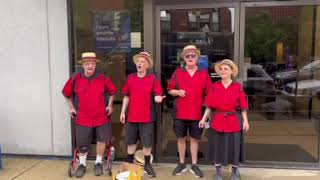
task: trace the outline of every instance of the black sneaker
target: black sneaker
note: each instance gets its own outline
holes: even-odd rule
[[[214,180],[222,180],[222,178],[221,174],[216,173],[214,177]]]
[[[180,175],[181,175],[181,173],[185,172],[187,169],[186,164],[182,163],[179,163],[175,169],[173,170],[172,174],[177,176]]]
[[[95,176],[101,176],[103,173],[103,168],[101,163],[96,163],[94,166],[94,172]]]
[[[198,178],[202,178],[203,177],[203,173],[199,168],[197,165],[192,165],[190,169],[190,171],[194,176]]]
[[[240,174],[238,170],[236,172],[232,172],[230,178],[230,180],[240,180]]]
[[[86,166],[85,166],[82,164],[80,164],[77,169],[76,172],[76,177],[78,178],[82,178],[84,175],[86,171]]]
[[[151,178],[156,177],[156,173],[154,171],[153,166],[152,168],[151,164],[145,164],[144,167],[144,172]]]

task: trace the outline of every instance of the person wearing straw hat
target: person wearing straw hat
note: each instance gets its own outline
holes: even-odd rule
[[[76,172],[76,177],[83,177],[86,171],[86,159],[90,145],[92,141],[92,134],[95,129],[95,134],[97,141],[96,152],[97,154],[94,169],[95,175],[99,176],[103,174],[102,161],[103,156],[106,146],[106,142],[110,140],[112,136],[110,119],[109,117],[113,110],[113,105],[114,95],[116,92],[116,88],[109,78],[102,73],[98,73],[96,70],[96,63],[100,61],[94,52],[84,52],[82,55],[82,59],[77,62],[82,65],[82,69],[79,73],[74,73],[68,80],[63,88],[62,92],[66,99],[69,106],[70,117],[75,118],[75,128],[76,145],[79,149],[79,159],[80,163]],[[106,101],[106,94],[110,96]]]
[[[211,80],[208,74],[204,69],[200,70],[197,65],[197,62],[200,56],[200,53],[196,46],[192,45],[186,45],[184,48],[180,56],[186,64],[186,66],[175,70],[167,87],[169,94],[175,97],[174,110],[175,108],[173,127],[176,136],[178,140],[179,163],[172,173],[174,175],[178,175],[187,170],[185,161],[186,145],[187,136],[190,135],[190,147],[192,162],[190,172],[194,174],[195,177],[203,178],[203,173],[200,169],[197,164],[199,141],[202,135],[203,129],[199,128],[198,124],[202,116],[202,110],[201,112],[204,97],[208,92],[211,87]]]
[[[246,96],[241,83],[234,80],[238,74],[238,67],[234,62],[228,59],[226,59],[215,64],[214,69],[221,77],[221,81],[213,83],[213,86],[205,100],[206,109],[202,119],[199,123],[199,127],[203,128],[205,122],[209,117],[211,113],[211,109],[214,109],[214,113],[211,118],[209,134],[208,138],[209,154],[208,156],[211,163],[213,163],[216,168],[216,173],[214,177],[215,180],[222,180],[221,171],[221,166],[231,165],[232,167],[231,180],[236,180],[240,179],[240,174],[238,168],[239,162],[242,162],[243,158],[242,141],[242,132],[247,133],[249,130],[249,125],[247,116],[248,104],[246,98]],[[241,116],[237,109],[240,108]]]
[[[160,83],[160,82],[153,73],[148,72],[153,66],[153,60],[150,55],[146,52],[141,52],[133,56],[133,60],[136,66],[137,72],[129,75],[124,85],[121,90],[124,95],[122,107],[120,117],[120,123],[125,124],[126,132],[127,154],[127,159],[129,163],[133,163],[135,153],[137,145],[137,141],[139,138],[142,140],[144,156],[144,172],[150,177],[156,177],[156,174],[150,162],[153,142],[154,136],[154,127],[156,118],[155,115],[155,108],[152,99],[154,99],[155,103],[161,103],[164,98]]]

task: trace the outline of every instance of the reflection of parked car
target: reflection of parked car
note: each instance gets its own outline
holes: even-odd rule
[[[317,92],[320,91],[320,80],[312,79],[308,79],[310,80],[303,80],[296,82],[296,81],[286,84],[284,89],[283,92],[282,90],[283,94],[290,96],[311,96],[316,95]]]
[[[255,95],[259,94],[264,95],[275,95],[275,83],[272,77],[263,69],[261,65],[253,64],[251,64],[248,69],[247,74],[247,80],[245,84],[244,85],[245,90],[248,96],[249,95]]]
[[[285,85],[283,91],[282,89],[282,93],[287,97],[285,98],[294,103],[298,111],[302,112],[304,112],[300,110],[308,110],[308,116],[310,116],[311,112],[315,112],[315,110],[313,106],[313,103],[310,104],[312,98],[310,97],[315,96],[320,100],[320,80],[312,79],[308,80],[295,81]],[[316,132],[319,132],[319,128],[320,114],[316,114],[318,115],[313,115],[312,119],[313,125],[315,129]],[[299,99],[303,101],[297,102],[297,101]]]
[[[312,79],[313,75],[313,71],[314,71],[320,68],[320,60],[316,60],[304,66],[297,72],[297,70],[288,71],[280,72],[276,73],[275,78],[275,79],[277,82],[277,87],[279,88],[283,88],[284,85],[298,80],[298,81],[301,80]],[[297,78],[297,73],[299,73],[299,78]]]
[[[251,64],[248,69],[247,74],[247,79],[243,85],[246,93],[248,95],[275,95],[275,84],[273,78],[263,69],[261,65],[253,64]],[[212,82],[213,82],[217,81],[221,79],[219,75],[213,72],[210,74]]]

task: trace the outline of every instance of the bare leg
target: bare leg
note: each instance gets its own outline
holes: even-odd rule
[[[151,154],[152,148],[151,147],[149,148],[143,147],[144,155],[146,156],[150,156]]]
[[[104,142],[97,142],[96,151],[97,155],[103,156],[104,153],[106,148],[106,143]]]
[[[128,145],[127,148],[127,153],[130,154],[134,154],[136,150],[136,146],[138,145],[135,144],[131,144],[133,145]]]
[[[186,147],[186,137],[182,138],[178,138],[178,149],[179,153],[180,163],[185,163],[185,159]]]
[[[199,140],[195,139],[191,137],[190,138],[190,148],[192,160],[192,164],[197,164],[197,162],[198,152]]]

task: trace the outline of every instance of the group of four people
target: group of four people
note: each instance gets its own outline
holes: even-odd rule
[[[206,71],[198,68],[197,61],[200,56],[199,50],[193,45],[186,45],[180,56],[185,63],[184,67],[176,69],[171,78],[167,88],[169,94],[175,97],[173,129],[178,140],[177,144],[179,153],[179,163],[171,174],[178,175],[187,170],[185,158],[187,136],[189,135],[192,164],[189,171],[196,177],[203,178],[203,173],[197,164],[199,141],[202,135],[204,124],[210,120],[210,125],[208,141],[209,153],[209,159],[216,167],[215,179],[222,179],[221,172],[221,166],[231,164],[232,168],[231,180],[239,179],[239,173],[238,166],[242,159],[242,132],[246,132],[250,129],[247,117],[248,104],[241,83],[234,81],[238,73],[238,67],[230,60],[223,60],[214,66],[216,72],[221,76],[221,80],[212,84],[211,79]],[[102,160],[106,143],[111,140],[111,125],[109,117],[113,110],[113,102],[116,88],[109,78],[100,73],[96,72],[96,63],[100,61],[94,53],[83,53],[80,62],[83,67],[82,71],[71,76],[63,88],[63,94],[66,98],[70,109],[70,115],[76,118],[76,136],[80,162],[76,173],[76,177],[82,177],[86,170],[86,158],[92,139],[92,133],[94,128],[97,142],[97,155],[94,167],[95,176],[103,174]],[[153,60],[147,52],[140,52],[133,57],[137,72],[129,75],[121,90],[124,97],[120,117],[120,123],[125,124],[126,132],[127,154],[127,162],[133,163],[138,139],[142,140],[145,161],[144,170],[149,177],[155,177],[156,173],[150,163],[154,133],[155,112],[154,103],[161,103],[165,97],[161,88],[160,82],[153,73],[148,72],[153,66]],[[206,108],[203,115],[202,111],[203,104]],[[109,96],[108,100],[104,97]]]

